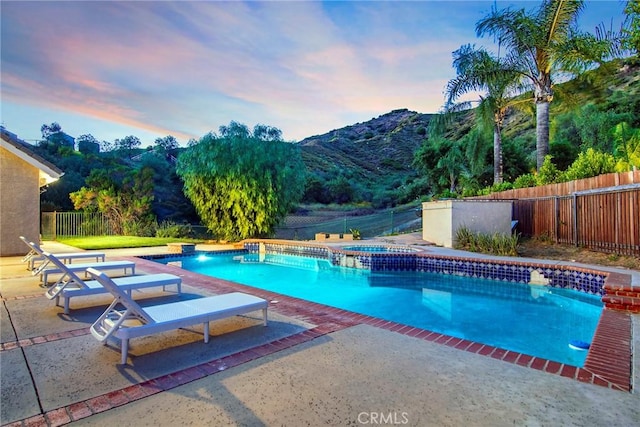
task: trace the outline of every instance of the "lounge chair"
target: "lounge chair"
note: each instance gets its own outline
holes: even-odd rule
[[[91,334],[98,340],[106,345],[108,339],[112,336],[121,339],[121,363],[126,365],[128,352],[129,339],[201,324],[204,324],[204,342],[209,343],[209,322],[262,309],[263,315],[263,324],[267,327],[267,313],[268,301],[258,297],[237,292],[165,304],[142,308],[119,288],[105,273],[90,267],[88,272],[92,277],[103,285],[115,298],[111,304],[90,328]],[[115,309],[119,304],[125,307],[122,312]]]
[[[103,270],[117,270],[122,269],[125,275],[127,275],[129,269],[132,276],[135,274],[135,263],[131,261],[110,261],[90,263],[72,264],[65,264],[61,262],[55,264],[55,266],[42,269],[38,268],[34,274],[40,273],[42,283],[46,286],[48,286],[48,276],[52,274],[62,274],[62,277],[53,286],[66,279],[64,278],[71,272],[84,272],[91,267]],[[55,256],[47,252],[42,252],[48,262],[52,262]]]
[[[43,250],[38,245],[33,242],[28,241],[24,236],[18,236],[30,249],[28,253],[23,257],[22,262],[28,262],[27,270],[34,270],[36,262],[41,262],[47,263],[46,259],[42,254]],[[64,263],[71,263],[73,260],[89,258],[95,258],[96,262],[105,261],[105,253],[101,252],[71,252],[67,253],[57,253],[54,255]],[[39,268],[44,268],[46,267],[40,264]]]
[[[59,306],[60,298],[64,298],[64,313],[68,315],[70,307],[70,300],[75,297],[99,294],[109,292],[97,280],[86,281],[80,278],[75,272],[71,270],[54,255],[44,252],[46,258],[58,268],[63,271],[63,276],[52,286],[47,289],[45,296],[49,299],[55,299],[55,303]],[[126,292],[131,297],[132,290],[145,288],[162,286],[164,291],[168,285],[176,285],[178,294],[181,294],[181,285],[182,281],[180,277],[172,274],[160,273],[162,274],[155,274],[132,276],[118,278],[113,280],[117,287]]]

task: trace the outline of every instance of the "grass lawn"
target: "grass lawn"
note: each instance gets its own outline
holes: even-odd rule
[[[205,241],[201,239],[169,238],[149,237],[125,236],[108,236],[70,237],[58,236],[57,241],[64,244],[79,248],[88,250],[107,249],[130,248],[159,246],[163,246],[169,243],[175,242],[194,243],[201,243]]]

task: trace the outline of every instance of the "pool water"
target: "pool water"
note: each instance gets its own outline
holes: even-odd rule
[[[194,272],[387,320],[579,367],[583,366],[587,352],[570,348],[569,343],[573,341],[591,342],[602,308],[600,298],[575,291],[524,284],[420,272],[373,272],[366,270],[331,266],[330,261],[298,256],[267,254],[226,253],[200,255],[180,258],[182,268]],[[176,259],[159,260],[155,261],[167,263]]]

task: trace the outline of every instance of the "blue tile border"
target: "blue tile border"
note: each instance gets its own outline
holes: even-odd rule
[[[273,253],[310,256],[329,260],[333,265],[367,269],[374,271],[418,271],[489,279],[530,284],[534,270],[551,287],[574,290],[593,295],[604,295],[603,287],[608,274],[603,272],[571,266],[482,259],[442,256],[426,252],[408,252],[384,253],[353,251],[313,244],[306,244],[281,241],[277,242],[263,242],[267,253]],[[245,249],[250,252],[259,250],[260,241],[244,242]]]
[[[536,273],[542,285],[579,291],[587,294],[603,296],[604,292],[603,287],[608,274],[604,272],[572,266],[470,258],[449,257],[426,252],[407,252],[385,253],[353,251],[316,244],[308,243],[280,241],[256,241],[252,240],[243,242],[244,249],[217,251],[197,251],[191,254],[171,254],[142,256],[142,258],[154,261],[159,259],[178,260],[206,254],[237,253],[259,253],[261,250],[270,254],[295,255],[328,260],[333,265],[377,271],[416,271],[488,279],[527,284],[532,281],[532,274]]]

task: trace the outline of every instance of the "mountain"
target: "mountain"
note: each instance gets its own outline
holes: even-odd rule
[[[432,115],[419,113],[405,109],[392,111],[363,123],[359,123],[331,131],[322,135],[311,136],[298,142],[306,166],[309,172],[323,181],[339,175],[345,176],[354,188],[374,190],[379,189],[392,189],[417,173],[412,166],[414,153],[425,139],[428,126]]]
[[[371,200],[377,195],[393,193],[415,181],[418,175],[412,164],[414,153],[426,138],[429,122],[435,115],[399,109],[370,120],[330,131],[324,134],[308,137],[298,142],[308,172],[325,188],[329,188],[336,177],[344,177],[355,193],[352,201]],[[551,107],[552,144],[567,141],[574,144],[571,162],[582,148],[574,134],[584,132],[581,127],[611,127],[611,123],[605,123],[601,126],[596,122],[624,115],[631,126],[638,128],[640,121],[640,61],[632,59],[612,61],[603,66],[585,73],[581,78],[554,85],[554,100]],[[535,166],[535,105],[531,102],[524,102],[525,109],[510,109],[503,125],[503,150],[505,158],[505,173],[511,172],[511,180]],[[458,115],[448,127],[444,136],[451,141],[459,140],[475,126],[474,109]],[[533,98],[530,92],[519,96],[525,100]],[[584,109],[591,105],[597,106],[596,112]],[[327,200],[336,201],[335,195],[328,195]],[[489,169],[492,162],[492,156],[486,159]],[[487,138],[488,145],[493,142],[490,134]],[[555,159],[563,153],[555,153],[551,146]],[[509,170],[509,162],[518,164]],[[492,174],[488,172],[487,179],[492,179]],[[585,111],[592,115],[586,118]],[[493,155],[490,148],[488,154]]]

